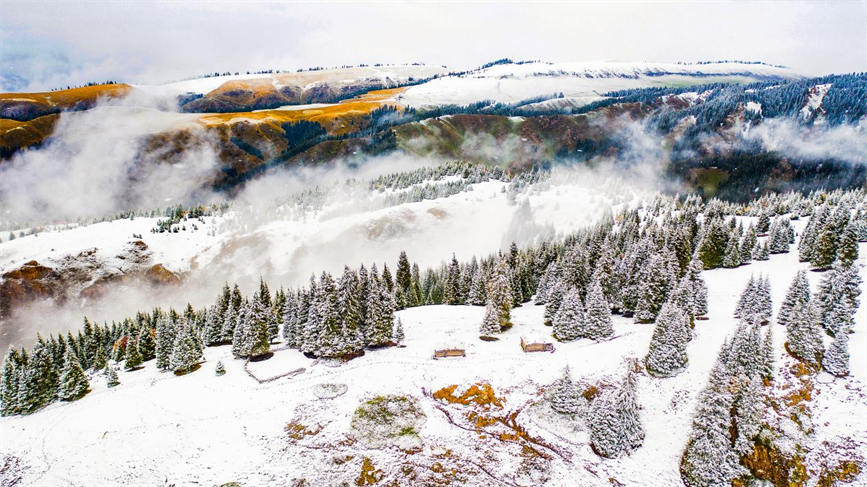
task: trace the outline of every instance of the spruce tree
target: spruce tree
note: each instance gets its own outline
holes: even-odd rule
[[[161,370],[168,370],[172,347],[174,343],[175,335],[175,326],[168,317],[161,316],[157,319],[156,338],[156,349],[155,353],[156,359],[156,367]]]
[[[802,361],[816,367],[820,364],[821,357],[824,347],[822,337],[822,330],[817,322],[817,314],[812,303],[796,306],[792,311],[791,320],[787,329],[787,340],[786,347],[790,354]]]
[[[667,298],[671,283],[674,278],[665,264],[662,256],[657,254],[652,256],[642,272],[638,298],[635,310],[635,321],[641,323],[649,323],[654,321],[659,311]]]
[[[764,395],[760,378],[758,374],[748,377],[742,375],[738,377],[738,393],[734,402],[736,433],[736,438],[734,448],[739,455],[746,455],[752,451],[754,442],[761,428],[764,408]]]
[[[575,340],[581,337],[581,328],[585,318],[584,315],[583,303],[581,301],[580,292],[577,287],[572,287],[564,297],[553,322],[553,335],[557,340],[562,342]]]
[[[460,266],[454,254],[453,255],[447,271],[445,290],[445,304],[454,305],[461,304],[460,295]]]
[[[500,258],[493,270],[487,285],[488,306],[493,308],[497,312],[499,324],[501,330],[511,327],[510,311],[512,306],[512,292],[510,278],[510,272],[507,259]]]
[[[768,326],[764,338],[761,343],[759,367],[759,375],[764,379],[768,381],[773,381],[775,357],[772,331],[774,326]]]
[[[839,244],[837,249],[836,258],[842,267],[849,267],[858,259],[858,242],[857,227],[854,218],[846,227],[840,238]]]
[[[742,260],[738,238],[733,234],[728,241],[721,264],[722,267],[727,268],[733,268],[737,267],[741,264]]]
[[[677,374],[686,367],[688,359],[686,349],[690,334],[687,315],[674,303],[668,302],[663,307],[657,319],[655,328],[651,340],[648,353],[645,359],[646,368],[651,374],[661,377],[669,377]]]
[[[142,363],[142,357],[138,349],[137,342],[130,337],[127,342],[124,366],[126,370],[134,370],[140,367]]]
[[[220,376],[225,375],[226,371],[223,362],[218,360],[216,364],[215,370],[215,374],[216,376]]]
[[[180,327],[176,336],[171,355],[169,369],[178,374],[185,373],[189,371],[203,359],[202,351],[194,335],[194,331],[191,326],[187,325]]]
[[[701,274],[702,268],[701,261],[695,256],[690,262],[686,274],[692,286],[693,300],[692,298],[693,312],[695,316],[702,316],[706,315],[708,311],[707,294],[707,286]]]
[[[590,290],[587,296],[584,319],[581,327],[581,334],[586,337],[598,341],[610,337],[614,333],[611,315],[611,308],[605,297],[601,280],[595,279],[591,285]]]
[[[848,333],[843,332],[836,335],[823,356],[822,365],[827,372],[838,377],[846,377],[849,373],[849,368]]]
[[[115,367],[107,363],[105,369],[106,382],[108,389],[116,386],[120,384],[118,377],[117,371],[116,371]]]
[[[564,368],[563,376],[555,381],[552,385],[548,396],[548,400],[552,408],[556,411],[563,414],[574,414],[580,411],[582,402],[582,398],[576,385],[571,378],[568,366]]]
[[[551,286],[549,290],[544,312],[544,324],[547,326],[552,326],[565,294],[567,290],[565,285],[561,280],[557,279]]]
[[[487,301],[484,276],[480,266],[474,272],[469,292],[468,303],[469,304],[477,306],[484,306]]]
[[[502,331],[499,320],[499,312],[495,307],[490,304],[486,306],[484,317],[480,325],[480,336],[485,337],[491,337],[498,334]]]
[[[788,326],[791,320],[793,310],[796,306],[808,304],[810,300],[810,289],[805,270],[799,270],[794,277],[786,294],[777,317],[777,322],[784,326]]]
[[[85,374],[77,358],[75,358],[71,352],[68,352],[64,366],[60,376],[60,381],[58,391],[58,398],[63,401],[72,401],[82,398],[89,390],[89,383]]]
[[[832,226],[828,226],[820,233],[810,253],[811,256],[810,261],[812,267],[817,270],[826,270],[831,267],[836,257],[836,252],[837,238],[834,230]]]
[[[405,251],[401,251],[399,257],[395,275],[395,280],[397,287],[402,293],[405,298],[405,306],[409,307],[416,306],[416,302],[411,289],[412,285],[411,268]]]
[[[728,485],[730,481],[746,473],[746,469],[739,464],[739,457],[734,448],[730,429],[732,424],[730,413],[735,402],[730,386],[730,376],[725,366],[724,351],[722,351],[711,373],[708,384],[698,397],[697,408],[693,418],[691,431],[686,448],[682,456],[680,468],[682,480],[687,487],[702,487]]]
[[[10,349],[4,357],[2,375],[0,375],[0,415],[5,416],[13,415],[18,413],[18,406],[17,402],[18,390],[18,374],[17,355]]]
[[[614,458],[631,453],[643,443],[645,432],[639,414],[636,393],[636,381],[631,363],[629,369],[621,385],[615,390],[610,391],[593,401],[590,418],[590,442],[593,449],[598,455],[609,458]]]
[[[393,341],[395,344],[399,344],[403,342],[405,337],[403,324],[399,317],[394,321]]]

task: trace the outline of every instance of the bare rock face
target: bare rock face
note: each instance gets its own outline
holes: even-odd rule
[[[8,316],[9,312],[19,306],[38,299],[55,298],[60,295],[65,288],[65,281],[62,275],[52,268],[43,265],[34,260],[32,260],[13,270],[5,273],[1,276],[3,280],[0,284],[0,317]]]
[[[175,273],[167,269],[161,264],[155,264],[149,268],[144,273],[144,277],[150,284],[159,286],[170,285],[177,285],[181,283],[180,277]]]
[[[117,256],[109,257],[101,254],[97,248],[86,249],[76,254],[67,255],[44,264],[34,260],[26,263],[20,267],[2,274],[0,282],[0,318],[6,318],[17,308],[38,300],[48,299],[60,304],[72,297],[88,300],[102,298],[111,287],[139,282],[152,286],[173,286],[181,283],[181,277],[161,264],[152,262],[151,252],[142,240],[132,240]]]

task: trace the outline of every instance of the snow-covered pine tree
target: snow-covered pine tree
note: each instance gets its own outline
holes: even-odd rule
[[[736,233],[732,233],[728,240],[727,246],[726,246],[721,264],[722,268],[733,268],[737,267],[741,264],[742,260],[740,249],[739,241]]]
[[[551,327],[567,290],[565,284],[562,280],[556,279],[550,286],[545,306],[544,315],[544,324]]]
[[[755,248],[752,256],[753,260],[762,261],[767,261],[770,257],[770,253],[767,241],[757,244]]]
[[[403,342],[405,338],[404,328],[402,322],[403,321],[399,318],[394,319],[394,330],[392,335],[394,344],[399,344]]]
[[[339,280],[337,289],[338,297],[337,303],[339,315],[341,319],[341,330],[343,350],[343,355],[350,355],[360,351],[365,347],[362,316],[358,278],[356,273],[345,266],[343,274]]]
[[[645,435],[645,431],[639,415],[639,408],[636,395],[636,379],[634,373],[633,365],[629,364],[628,370],[622,384],[615,390],[610,391],[591,402],[590,425],[590,440],[592,448],[598,455],[609,458],[615,458],[623,455],[627,455],[642,445]]]
[[[63,401],[74,401],[84,396],[89,390],[89,383],[85,374],[77,358],[71,352],[67,352],[66,359],[60,377],[58,392],[58,398]]]
[[[468,303],[477,306],[484,306],[487,300],[485,286],[486,288],[485,279],[480,265],[475,271],[472,280],[469,292]]]
[[[399,257],[395,275],[395,281],[397,288],[401,293],[404,298],[404,307],[412,307],[417,305],[414,294],[412,291],[412,287],[411,268],[405,251],[401,251]]]
[[[271,334],[273,330],[272,323],[275,319],[271,308],[257,292],[250,302],[247,314],[247,318],[249,322],[247,341],[249,348],[245,350],[249,353],[246,356],[251,358],[266,354],[270,351]]]
[[[300,345],[300,331],[298,328],[299,321],[297,305],[298,301],[298,295],[290,290],[286,293],[286,297],[283,308],[282,316],[283,322],[282,333],[282,337],[287,346],[291,348],[298,348]]]
[[[753,321],[763,324],[769,324],[771,319],[773,307],[769,276],[759,277],[756,287],[755,301],[753,308]]]
[[[580,332],[585,337],[598,341],[612,336],[614,331],[611,316],[611,307],[605,297],[602,282],[598,279],[594,279],[587,296],[584,319]]]
[[[226,374],[224,373],[226,373],[224,364],[220,361],[218,360],[215,367],[215,375],[217,376],[221,376]]]
[[[0,416],[6,416],[13,415],[18,413],[17,397],[18,393],[18,356],[12,349],[8,350],[3,362],[3,369],[0,375]]]
[[[127,370],[134,370],[141,366],[142,362],[142,357],[138,349],[137,341],[129,337],[126,348],[124,368]]]
[[[677,374],[686,367],[688,359],[686,349],[690,334],[688,319],[684,311],[672,302],[667,302],[662,308],[658,316],[645,361],[646,368],[651,374],[661,377],[669,377]]]
[[[237,321],[234,329],[232,341],[232,352],[234,357],[239,358],[247,357],[250,345],[247,338],[251,335],[250,326],[250,320],[248,316],[250,309],[250,302],[243,302],[240,308],[236,319]]]
[[[775,357],[772,331],[774,326],[768,326],[766,330],[765,335],[761,343],[759,366],[759,375],[764,379],[768,381],[773,381]]]
[[[161,370],[168,370],[172,347],[174,343],[175,333],[175,326],[167,316],[161,315],[157,318],[156,333],[156,367]]]
[[[34,346],[25,366],[20,367],[18,382],[19,388],[17,400],[19,412],[25,414],[30,414],[54,401],[57,396],[58,380],[58,375],[45,341],[42,337],[38,335],[37,342]]]
[[[836,258],[842,267],[849,267],[858,259],[858,238],[857,221],[853,218],[845,229],[840,237],[839,245],[837,249]]]
[[[837,246],[837,236],[832,225],[827,225],[819,234],[814,245],[810,253],[810,264],[816,270],[826,270],[830,268],[836,258]]]
[[[205,322],[204,341],[207,346],[214,346],[220,344],[222,340],[223,332],[222,328],[223,322],[223,316],[219,313],[218,306],[214,305],[207,308],[205,314]]]
[[[119,381],[117,372],[115,367],[108,363],[107,363],[105,367],[105,374],[107,387],[110,388],[117,386],[120,382]]]
[[[777,322],[784,326],[788,326],[790,322],[793,309],[797,306],[809,303],[810,299],[810,289],[805,270],[799,270],[793,279],[788,289],[783,301],[777,317]]]
[[[181,324],[178,328],[170,359],[169,369],[178,374],[189,372],[195,365],[201,362],[203,358],[202,351],[195,337],[193,328],[188,324]]]
[[[573,287],[567,292],[562,301],[553,322],[553,335],[557,340],[562,342],[575,340],[581,337],[581,327],[585,318],[583,304],[581,301],[580,292],[577,287]]]
[[[669,289],[674,278],[660,253],[651,256],[647,264],[642,270],[638,299],[634,315],[636,323],[649,323],[654,321],[658,313],[668,296]]]
[[[713,218],[707,225],[706,230],[697,250],[697,254],[703,264],[704,269],[710,269],[719,267],[723,259],[728,242],[728,238],[729,232],[721,218]]]
[[[732,480],[746,473],[746,469],[739,464],[739,457],[732,444],[731,423],[730,412],[733,406],[734,400],[730,385],[731,378],[725,364],[725,345],[711,372],[708,384],[700,394],[697,402],[698,406],[693,417],[691,432],[680,465],[681,477],[686,487],[703,487],[727,485]]]
[[[488,305],[497,311],[501,331],[512,326],[510,315],[512,304],[511,274],[507,259],[502,257],[498,261],[493,270],[487,285],[487,289]]]
[[[235,284],[231,293],[231,298],[223,316],[223,336],[221,342],[224,343],[230,343],[232,342],[238,320],[238,315],[240,312],[244,301],[239,288],[237,284]]]
[[[793,309],[789,325],[787,329],[787,337],[786,348],[791,355],[805,363],[816,367],[820,366],[824,346],[822,338],[822,330],[817,321],[817,313],[813,303],[808,303],[804,305],[798,305]]]
[[[767,234],[769,231],[771,223],[770,216],[767,212],[764,211],[760,213],[757,222],[757,234]]]
[[[453,255],[447,270],[445,288],[445,304],[454,305],[461,304],[460,295],[460,281],[461,277],[460,272],[460,266],[454,254]]]
[[[739,251],[741,259],[741,264],[747,264],[752,260],[752,256],[757,243],[757,237],[754,225],[750,225],[745,232]]]
[[[701,262],[697,257],[693,257],[688,266],[686,276],[689,280],[691,284],[693,296],[692,303],[694,308],[693,312],[696,317],[706,315],[708,311],[707,294],[707,286],[701,274],[702,270],[702,266]]]
[[[486,307],[484,316],[480,326],[480,336],[485,337],[491,337],[498,334],[502,331],[499,320],[499,312],[493,305],[489,304]]]
[[[734,448],[739,455],[746,455],[752,451],[754,444],[754,440],[760,431],[763,417],[764,405],[764,395],[760,376],[756,374],[749,377],[742,375],[738,376],[738,392],[735,398],[734,404],[736,431],[736,436]]]
[[[846,377],[849,373],[849,368],[848,333],[843,332],[835,335],[834,339],[825,352],[823,356],[822,365],[827,372],[838,377]]]
[[[556,411],[563,414],[574,414],[579,412],[584,401],[576,385],[571,378],[568,366],[564,368],[563,375],[554,382],[551,387],[548,396],[548,400],[552,408]]]
[[[755,297],[757,290],[757,282],[752,274],[745,288],[739,298],[734,311],[734,317],[743,321],[745,321],[753,314],[753,306],[755,302]]]

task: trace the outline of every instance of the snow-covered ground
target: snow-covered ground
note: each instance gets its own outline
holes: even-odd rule
[[[419,469],[419,476],[436,470],[433,460],[446,464],[498,448],[498,441],[451,426],[435,401],[424,393],[457,383],[459,392],[475,382],[489,382],[510,411],[522,411],[515,420],[529,432],[570,454],[568,461],[555,455],[549,486],[610,485],[613,478],[622,485],[679,485],[678,460],[689,433],[692,411],[721,345],[736,327],[731,311],[751,274],[769,276],[776,311],[794,274],[803,267],[795,251],[738,268],[706,271],[710,320],[696,322],[695,337],[688,347],[689,369],[674,378],[661,379],[640,375],[638,395],[647,434],[644,444],[628,457],[603,461],[589,449],[586,433],[570,427],[570,421],[522,408],[522,404],[540,400],[539,388],[552,382],[568,363],[573,377],[583,383],[614,382],[622,375],[624,357],[641,357],[646,353],[653,327],[615,316],[615,338],[599,343],[584,340],[557,344],[555,353],[523,354],[519,339],[550,336],[550,329],[542,325],[543,307],[527,304],[513,311],[514,326],[496,342],[481,342],[477,332],[484,308],[467,306],[428,306],[398,312],[406,331],[405,347],[376,350],[344,364],[307,359],[297,351],[278,348],[272,359],[249,364],[249,370],[260,380],[303,368],[300,374],[261,384],[246,374],[241,361],[232,359],[229,346],[206,349],[202,369],[182,377],[155,371],[153,361],[137,372],[120,372],[120,386],[108,390],[101,375],[92,379],[92,393],[72,404],[54,404],[32,416],[0,418],[0,452],[22,457],[26,485],[211,485],[234,481],[244,485],[291,485],[292,479],[306,478],[313,485],[334,485],[355,480],[361,471],[363,456],[389,475],[408,465]],[[859,454],[867,458],[867,353],[867,314],[861,306],[850,342],[852,376],[836,380],[824,373],[817,375],[814,406],[815,440],[809,444],[818,448],[820,441],[851,437]],[[348,438],[353,411],[364,400],[383,393],[415,396],[428,418],[418,432],[424,446],[416,453],[367,447]],[[465,346],[467,358],[431,360],[432,351],[439,346]],[[319,384],[346,384],[348,392],[335,399],[319,399],[315,393]],[[773,324],[780,367],[785,363],[783,326]],[[294,440],[283,430],[290,423],[308,426],[310,435]],[[467,485],[500,485],[480,472]],[[223,377],[214,376],[215,361],[222,360],[228,372]],[[867,245],[861,243],[859,263],[864,277]],[[814,291],[822,274],[808,273]],[[497,465],[488,465],[496,478]],[[864,473],[852,485],[865,481]]]
[[[502,64],[471,72],[465,75],[444,77],[408,88],[399,99],[403,105],[418,107],[451,104],[463,105],[486,100],[508,103],[512,103],[536,97],[554,95],[562,92],[568,101],[557,101],[558,106],[580,106],[602,98],[602,94],[611,91],[653,86],[674,86],[720,82],[744,82],[766,77],[790,79],[799,77],[788,69],[758,64],[726,63],[698,64],[603,62],[571,62],[555,63],[534,62],[521,64]]]

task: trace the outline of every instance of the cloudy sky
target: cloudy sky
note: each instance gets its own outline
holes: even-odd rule
[[[366,63],[425,62],[459,68],[475,66],[500,57],[570,61],[614,60],[663,61],[725,59],[761,60],[787,65],[804,74],[867,71],[867,0],[826,2],[749,1],[523,3],[391,2],[362,3],[338,2],[325,3],[213,1],[86,1],[0,0],[0,91],[46,89],[97,80],[155,83],[191,77],[205,72],[274,69]]]

